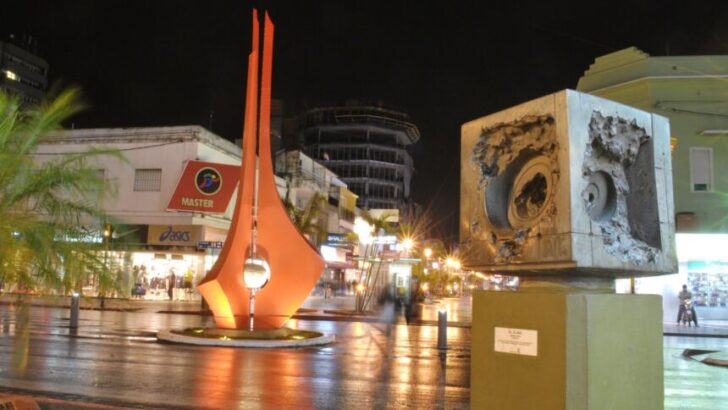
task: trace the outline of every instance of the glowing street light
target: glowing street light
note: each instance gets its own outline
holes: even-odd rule
[[[371,244],[373,240],[372,235],[374,230],[374,226],[365,221],[364,219],[357,217],[355,220],[353,230],[357,235],[360,242],[366,245]]]
[[[407,251],[409,251],[414,247],[414,243],[413,239],[409,238],[404,238],[402,242],[402,244],[403,248]]]
[[[455,260],[451,257],[447,257],[445,263],[445,264],[448,268],[452,268],[454,266]]]
[[[425,248],[424,250],[424,254],[427,259],[429,259],[432,255],[433,252],[431,248]]]

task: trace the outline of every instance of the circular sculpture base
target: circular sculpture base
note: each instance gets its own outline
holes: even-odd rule
[[[285,328],[257,330],[253,331],[233,329],[203,328],[190,328],[182,330],[165,330],[158,332],[157,338],[164,341],[176,343],[211,346],[247,347],[254,348],[308,347],[328,344],[335,341],[334,335],[329,335],[318,332]]]

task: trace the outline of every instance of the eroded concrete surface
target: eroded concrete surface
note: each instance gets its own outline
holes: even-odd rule
[[[593,111],[589,125],[589,141],[586,147],[582,169],[583,175],[587,180],[599,172],[606,173],[616,192],[614,212],[607,218],[593,218],[600,228],[606,251],[626,262],[639,266],[655,262],[659,250],[659,223],[657,219],[657,200],[653,189],[649,190],[650,186],[654,187],[654,163],[651,152],[651,138],[644,129],[638,126],[635,121],[613,116],[603,116],[599,111]],[[592,204],[589,193],[583,192],[585,208],[589,211]],[[653,246],[647,243],[647,239]]]
[[[518,207],[523,209],[525,214],[535,214],[540,212],[542,207],[550,207],[541,214],[550,217],[557,211],[552,203],[545,203],[547,194],[546,190],[555,188],[558,177],[557,155],[558,151],[554,118],[549,115],[533,116],[524,117],[509,123],[503,123],[484,129],[472,150],[471,161],[480,170],[479,189],[481,195],[485,194],[484,206],[489,219],[493,225],[503,229],[490,231],[490,243],[496,247],[496,263],[504,263],[519,255],[532,227],[512,227],[508,220],[508,208],[509,194],[515,175],[528,160],[539,156],[543,157],[552,165],[548,175],[538,175],[517,192],[514,199]],[[477,221],[472,221],[470,225],[471,232],[476,235],[481,227]]]

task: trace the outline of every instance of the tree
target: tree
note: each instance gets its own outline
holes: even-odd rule
[[[323,211],[326,205],[326,199],[319,193],[315,193],[307,205],[302,209],[298,208],[290,201],[289,194],[290,190],[288,190],[284,199],[284,205],[288,213],[291,220],[301,233],[305,236],[312,242],[319,243],[323,242],[327,233],[326,228],[320,225],[319,218]]]
[[[69,89],[59,94],[55,99],[33,106],[22,105],[18,97],[0,91],[0,286],[1,291],[6,286],[15,291],[37,291],[60,290],[67,293],[73,290],[80,291],[90,274],[97,274],[100,283],[110,284],[113,272],[105,265],[101,246],[93,239],[98,237],[98,232],[89,226],[100,226],[106,219],[98,201],[112,191],[97,170],[89,167],[91,157],[106,155],[122,158],[116,150],[91,150],[87,152],[45,157],[39,162],[35,154],[38,146],[49,138],[49,133],[60,128],[63,121],[80,111],[84,107],[78,101],[78,89]]]
[[[365,245],[363,251],[360,247],[360,256],[363,260],[363,266],[359,274],[359,278],[357,282],[362,285],[362,291],[357,290],[358,297],[355,300],[355,312],[362,312],[366,310],[375,296],[380,296],[382,291],[387,291],[381,287],[380,281],[380,277],[387,272],[382,272],[385,265],[378,254],[379,246],[380,245],[369,243]],[[383,234],[388,235],[394,234],[396,231],[394,224],[389,220],[397,213],[384,211],[376,216],[367,211],[362,211],[360,217],[366,221],[372,228],[375,236]]]

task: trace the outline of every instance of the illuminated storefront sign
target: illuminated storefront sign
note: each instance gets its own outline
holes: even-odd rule
[[[197,225],[149,225],[147,241],[148,244],[185,246],[197,246],[201,235],[201,226]]]
[[[198,241],[197,246],[198,250],[209,249],[222,249],[223,247],[224,242],[222,241]]]
[[[374,244],[385,245],[395,245],[397,242],[397,237],[394,235],[387,235],[383,236],[377,236],[373,237],[373,242]]]
[[[322,245],[320,248],[321,254],[325,261],[330,262],[340,262],[344,263],[347,262],[346,254],[346,250],[336,247]]]
[[[236,166],[198,161],[189,161],[184,170],[173,195],[167,207],[168,210],[174,210],[219,213],[225,212],[239,180],[240,167]]]

